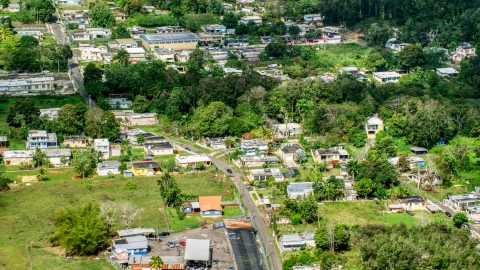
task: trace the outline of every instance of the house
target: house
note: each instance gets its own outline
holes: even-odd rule
[[[168,15],[170,12],[170,10],[155,10],[155,14],[158,15]]]
[[[37,93],[55,90],[54,81],[54,77],[40,77],[36,78],[31,76],[29,79],[24,79],[0,80],[0,94],[10,95],[12,94],[23,95],[21,94],[27,95],[31,93]]]
[[[77,30],[79,31],[75,31],[71,32],[71,39],[74,41],[90,41],[90,39],[91,39],[89,34],[83,30]]]
[[[109,104],[111,108],[122,109],[130,109],[133,103],[132,101],[127,99],[128,98],[110,98],[109,100]]]
[[[246,24],[244,25],[248,24],[249,21],[253,21],[257,25],[262,23],[262,18],[258,16],[245,16],[244,18],[243,16],[239,22],[239,24]]]
[[[153,6],[143,6],[143,7],[148,13],[152,13],[155,9],[155,7]]]
[[[120,133],[120,139],[123,140],[128,140],[133,144],[137,144],[137,140],[139,136],[143,136],[147,143],[147,138],[154,137],[156,137],[156,135],[151,133],[148,133],[140,129],[128,129],[126,130],[122,130]]]
[[[436,74],[442,77],[446,77],[450,76],[454,77],[458,77],[459,72],[457,71],[453,68],[436,68]]]
[[[120,156],[121,154],[121,146],[118,144],[114,144],[116,145],[110,145],[110,155],[111,157]]]
[[[19,12],[21,7],[20,8],[20,4],[9,4],[8,7],[8,11],[11,12]]]
[[[464,58],[469,57],[475,57],[476,55],[476,49],[468,43],[462,43],[462,45],[458,46],[455,51],[451,55],[451,59],[455,62],[461,62]]]
[[[391,49],[397,51],[402,51],[405,47],[406,46],[410,44],[406,43],[403,43],[399,41],[395,38],[388,39],[385,45],[385,48]]]
[[[117,239],[112,240],[111,245],[112,243],[112,250],[116,250],[120,249],[125,250],[130,254],[134,255],[138,255],[147,254],[148,250],[148,241],[146,237],[144,236],[132,236],[134,237],[129,237]]]
[[[134,111],[132,110],[109,110],[114,114],[115,118],[122,120],[120,121],[124,123],[129,115],[134,114]]]
[[[186,239],[186,244],[184,256],[184,264],[187,265],[193,263],[197,264],[202,263],[206,266],[209,265],[210,260],[211,256],[210,251],[210,239]]]
[[[72,155],[71,149],[42,149],[42,150],[52,165],[56,167],[69,166],[70,158]]]
[[[299,124],[295,123],[286,123],[284,124],[277,124],[272,126],[274,132],[278,134],[279,136],[283,137],[287,137],[287,138],[291,136],[301,135],[302,133],[302,128]]]
[[[157,60],[158,59],[161,60],[165,62],[175,62],[175,51],[171,48],[156,48],[158,49],[154,49],[153,54]]]
[[[125,120],[127,124],[127,126],[137,126],[154,125],[158,123],[157,117],[157,113],[135,113],[127,115]]]
[[[125,13],[119,12],[114,14],[116,22],[117,21],[123,21],[127,18],[126,17]]]
[[[339,71],[342,74],[349,74],[353,75],[358,73],[359,71],[360,70],[356,67],[342,67],[344,68],[340,68]]]
[[[120,174],[119,167],[121,165],[120,162],[113,160],[115,161],[102,161],[102,162],[97,164],[97,174],[100,176],[106,176],[112,174]]]
[[[445,200],[443,202],[452,208],[456,211],[461,211],[469,207],[473,207],[477,206],[477,208],[480,201],[480,194],[475,192],[473,192],[468,194],[452,195],[448,195],[447,199],[443,199]]]
[[[200,206],[199,202],[186,202],[182,203],[183,212],[187,214],[198,213],[200,213]]]
[[[133,175],[138,176],[153,176],[156,174],[160,173],[160,165],[155,161],[141,161],[139,162],[133,162],[132,165],[132,171]]]
[[[52,108],[48,109],[40,109],[40,118],[47,117],[48,120],[52,120],[58,117],[58,113],[60,110],[60,108]]]
[[[415,155],[427,154],[428,150],[428,149],[420,147],[412,147],[411,149],[412,153],[417,154]]]
[[[99,61],[103,61],[104,59],[102,54],[107,53],[108,53],[108,48],[105,46],[101,46],[97,47],[92,47],[82,48],[81,51],[81,56],[82,60]]]
[[[268,143],[261,139],[252,139],[250,140],[244,140],[241,142],[240,149],[241,150],[247,154],[245,155],[256,155],[256,152],[264,152],[268,151]]]
[[[228,138],[224,137],[225,138],[208,138],[208,137],[204,139],[204,146],[211,148],[215,150],[227,149],[225,142]]]
[[[26,145],[26,149],[45,148],[54,148],[54,149],[58,148],[58,144],[56,134],[54,133],[47,133],[47,131],[43,130],[29,130]]]
[[[177,33],[184,32],[184,28],[180,26],[164,26],[162,27],[156,27],[156,33]]]
[[[128,263],[129,254],[128,250],[124,250],[124,249],[119,248],[115,250],[114,249],[113,253],[115,257],[115,258],[120,264],[124,263]]]
[[[426,204],[426,200],[424,197],[420,196],[409,196],[405,198],[401,198],[397,199],[398,204],[404,206],[404,209],[411,210],[422,210],[424,209]]]
[[[243,70],[241,70],[234,68],[223,68],[223,69],[226,75],[227,74],[241,75],[243,74]]]
[[[388,205],[388,210],[389,208],[390,212],[395,213],[403,212],[404,210],[404,205],[402,204],[392,204]]]
[[[261,169],[254,169],[250,170],[250,178],[251,180],[260,181],[264,181],[268,180],[268,178],[272,177],[275,181],[276,182],[281,182],[285,180],[283,175],[280,170],[281,169],[273,168],[265,168]]]
[[[200,208],[200,214],[204,217],[218,217],[222,216],[223,212],[223,210],[221,204],[221,200],[222,196],[199,196],[198,199],[199,204]]]
[[[95,151],[102,153],[102,157],[105,159],[111,158],[110,157],[110,144],[108,140],[109,139],[95,139],[94,142],[94,147]]]
[[[304,17],[304,22],[307,23],[316,23],[322,20],[322,18],[320,14],[305,14]]]
[[[35,152],[34,150],[16,150],[14,151],[4,151],[3,154],[3,161],[6,166],[15,165],[21,165],[21,163],[32,163]]]
[[[60,0],[57,2],[61,5],[69,5],[67,6],[76,5],[80,5],[80,0]]]
[[[40,31],[18,31],[18,35],[21,37],[26,36],[30,36],[36,38],[38,40],[43,40],[44,36],[42,32]]]
[[[423,159],[419,157],[410,156],[406,157],[406,158],[409,163],[409,168],[412,169],[418,169],[423,168],[425,167],[425,163]],[[388,159],[389,163],[390,163],[395,166],[397,166],[400,157],[394,157]]]
[[[151,228],[142,228],[138,227],[140,228],[133,228],[122,230],[117,230],[117,234],[118,234],[120,238],[134,237],[137,236],[144,236],[148,238],[154,238],[156,233],[155,229]]]
[[[133,177],[133,171],[131,170],[124,170],[123,172],[123,176],[126,178],[128,178]]]
[[[205,31],[209,33],[216,34],[225,34],[227,31],[227,27],[223,26],[225,25],[214,24],[210,24],[205,27]]]
[[[8,150],[7,145],[7,140],[8,142],[7,136],[0,136],[0,151],[3,151]]]
[[[332,148],[330,149],[318,149],[314,151],[313,156],[315,162],[319,163],[323,163],[328,167],[332,166],[333,167],[337,162],[341,160],[344,161],[348,160],[349,156],[348,152],[345,150],[341,150]]]
[[[377,117],[373,116],[374,117],[367,117],[365,123],[365,129],[369,138],[375,138],[377,133],[382,130],[384,130],[384,125],[383,120]]]
[[[200,163],[204,165],[206,167],[210,166],[212,163],[210,158],[206,155],[202,154],[187,156],[181,156],[177,154],[175,158],[176,163],[180,166],[185,168],[187,167],[191,167],[195,169]]]
[[[115,41],[114,41],[117,45],[116,44],[116,48],[121,49],[134,48],[138,48],[138,45],[136,41],[132,38],[125,38],[123,39],[115,39]]]
[[[236,162],[238,167],[259,167],[263,165],[264,164],[276,164],[280,163],[280,161],[278,157],[274,156],[263,156],[247,155],[243,155],[245,156],[240,156],[237,162]]]
[[[150,51],[159,48],[171,48],[177,51],[182,50],[192,50],[196,49],[199,41],[199,39],[194,33],[188,32],[175,32],[171,33],[167,33],[145,34],[140,36],[144,48]]]
[[[104,38],[109,39],[111,36],[112,32],[110,29],[98,28],[86,28],[86,29],[85,33],[89,35],[90,37],[90,39],[100,38]]]
[[[184,50],[176,53],[176,58],[178,62],[185,63],[188,61],[189,57],[189,55],[194,51],[188,50]]]
[[[145,48],[127,48],[125,49],[129,54],[129,58],[130,62],[134,63],[140,61],[145,61],[146,59],[146,53],[144,49]]]
[[[313,182],[292,182],[287,186],[287,190],[288,198],[292,199],[296,199],[300,196],[302,197],[310,195],[313,191]]]
[[[379,82],[382,83],[389,83],[391,82],[396,83],[401,77],[401,75],[399,73],[395,72],[373,72],[373,78]]]
[[[283,143],[278,151],[278,154],[281,159],[285,161],[293,161],[296,151],[300,149],[304,149],[298,144],[294,143]]]
[[[314,234],[311,234],[305,233],[303,234],[287,234],[282,236],[280,240],[280,248],[282,252],[292,250],[299,250],[302,246],[313,247],[315,246]]]
[[[60,145],[63,145],[70,148],[83,147],[87,147],[87,145],[89,141],[88,137],[83,135],[75,135],[73,136],[65,136],[64,139],[63,143]]]
[[[434,214],[439,212],[443,212],[441,208],[438,205],[434,204],[428,204],[430,205],[426,205],[426,209],[431,213]]]
[[[224,35],[218,34],[214,34],[202,33],[198,33],[199,41],[203,42],[205,44],[219,44],[222,42],[223,36]]]
[[[144,146],[144,152],[150,156],[156,156],[163,155],[174,154],[174,147],[169,143],[171,142],[158,142],[156,143],[145,143]]]
[[[130,30],[131,36],[132,34],[132,38],[136,39],[140,39],[140,36],[144,34],[147,34],[147,29],[143,27],[135,26],[133,26]]]
[[[443,183],[443,179],[442,176],[435,171],[429,170],[419,170],[415,172],[411,172],[409,175],[409,179],[417,183],[417,187],[429,186],[433,186],[438,185]]]

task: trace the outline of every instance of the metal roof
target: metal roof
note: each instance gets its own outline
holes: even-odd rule
[[[154,44],[172,42],[176,42],[180,41],[185,42],[198,42],[199,38],[194,34],[190,32],[175,32],[173,33],[164,33],[148,34],[144,34],[140,36],[142,40],[143,40],[150,44]]]
[[[210,240],[208,239],[186,239],[186,244],[184,260],[188,260],[209,261],[210,257]]]

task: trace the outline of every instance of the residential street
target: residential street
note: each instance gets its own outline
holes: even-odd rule
[[[248,191],[242,181],[241,177],[241,173],[234,172],[233,176],[234,182],[241,196],[243,201],[249,212],[249,215],[253,218],[253,222],[262,241],[265,249],[267,258],[269,262],[269,269],[275,270],[282,269],[282,264],[280,260],[280,254],[277,254],[277,250],[274,245],[274,241],[273,237],[269,233],[267,227],[263,221],[258,209],[249,194]],[[214,157],[210,157],[212,161],[218,169],[226,173],[226,170],[230,168],[227,164],[220,160]],[[199,154],[205,154],[200,151],[195,149],[192,145],[186,145],[170,139],[166,139],[173,145],[183,148],[189,147],[190,151]]]
[[[78,56],[72,59],[69,64],[72,76],[79,94],[84,98],[86,103],[89,108],[95,108],[97,107],[94,101],[90,99],[89,94],[85,90],[83,82],[83,77],[80,71],[80,68],[77,61],[76,63],[73,59],[78,59]],[[51,28],[57,42],[57,43],[62,44],[69,43],[65,36],[61,24],[53,23],[49,23],[50,28]],[[76,50],[72,50],[75,57]]]

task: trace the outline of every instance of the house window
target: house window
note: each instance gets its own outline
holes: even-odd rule
[[[204,211],[204,214],[209,215],[210,213],[210,211]]]
[[[216,216],[217,215],[221,215],[221,211],[215,211]]]

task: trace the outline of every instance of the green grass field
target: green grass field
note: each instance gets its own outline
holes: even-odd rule
[[[29,186],[23,184],[1,194],[0,205],[2,213],[2,222],[0,222],[0,268],[7,269],[28,269],[28,261],[25,246],[29,245],[38,247],[30,250],[34,269],[110,269],[105,261],[84,259],[65,262],[63,258],[44,249],[49,246],[48,239],[54,229],[52,215],[56,211],[68,206],[77,206],[89,202],[96,202],[111,201],[120,202],[127,201],[144,210],[138,219],[133,223],[131,227],[165,227],[164,215],[161,211],[162,203],[156,181],[157,177],[144,177],[124,178],[118,175],[114,178],[104,177],[98,177],[93,179],[71,180],[76,174],[70,169],[49,169],[47,175],[49,179],[45,182],[33,184]],[[214,180],[214,175],[208,172],[202,173],[175,175],[181,189],[186,193],[196,195],[221,195],[227,200],[233,198],[233,184],[229,179],[222,181]],[[14,180],[21,181],[21,175],[36,175],[36,171],[23,172],[8,172],[4,175]],[[121,229],[117,225],[114,229]]]
[[[360,68],[364,66],[364,58],[372,49],[355,44],[342,44],[340,45],[329,45],[319,46],[320,49],[317,51],[316,56],[317,56],[315,61],[319,61],[317,64],[318,67],[322,68],[326,71],[334,72],[338,72],[338,69],[344,67],[352,66]]]

